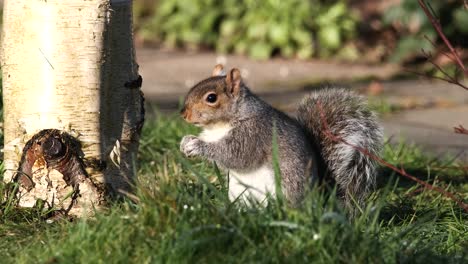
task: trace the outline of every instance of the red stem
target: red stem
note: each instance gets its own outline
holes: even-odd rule
[[[468,71],[465,67],[463,63],[455,50],[448,39],[446,37],[442,30],[441,26],[438,20],[434,18],[434,17],[430,11],[426,4],[423,0],[418,0],[419,5],[420,5],[423,10],[440,37],[444,41],[445,45],[449,48],[450,52],[453,54],[456,61],[458,65],[462,70],[465,76],[468,76]]]
[[[407,173],[404,169],[400,169],[391,164],[377,156],[369,152],[368,150],[358,146],[351,144],[342,138],[337,136],[330,132],[321,103],[317,101],[317,108],[318,106],[325,134],[332,140],[336,142],[341,142],[357,150],[363,154],[375,160],[381,164],[389,168],[403,176],[408,178],[431,190],[436,191],[449,198],[456,202],[461,208],[468,212],[468,204],[465,203],[457,198],[454,194],[436,186],[434,186]]]
[[[455,133],[468,135],[468,130],[461,125],[457,126],[459,127],[454,127],[454,129]]]

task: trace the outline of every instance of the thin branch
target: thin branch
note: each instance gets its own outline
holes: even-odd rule
[[[436,186],[434,186],[407,173],[406,172],[402,166],[402,168],[398,168],[377,156],[369,152],[367,149],[351,144],[342,138],[333,134],[329,129],[321,103],[317,101],[317,106],[320,114],[321,122],[323,127],[323,131],[332,141],[339,142],[343,143],[355,149],[374,160],[398,173],[403,176],[416,182],[428,189],[438,192],[447,197],[451,199],[459,205],[463,209],[468,213],[468,205],[456,197],[454,194]]]
[[[454,129],[455,133],[468,135],[468,130],[461,125],[457,126],[459,127],[454,127]]]
[[[468,90],[468,87],[460,82],[456,75],[452,76],[442,69],[442,67],[436,63],[429,57],[426,59],[438,70],[447,78],[444,79],[447,79],[447,82],[457,85],[467,90]],[[437,78],[437,76],[432,76],[435,78]]]
[[[433,60],[429,58],[428,61],[438,70],[445,76],[450,79],[454,82],[458,82],[458,78],[457,80],[455,76],[452,76],[445,71],[440,65],[436,64]]]
[[[426,52],[423,48],[421,51],[426,58],[426,60],[430,62],[433,66],[434,67],[442,73],[444,77],[434,76],[436,75],[431,75],[426,73],[422,73],[410,70],[407,69],[406,71],[411,73],[429,78],[442,80],[452,84],[457,85],[465,89],[466,90],[468,90],[468,86],[467,86],[460,82],[460,81],[457,77],[457,73],[453,76],[448,73],[439,65],[432,60],[432,55],[430,52]],[[455,69],[459,70],[459,67]]]
[[[436,79],[444,81],[452,84],[457,85],[467,90],[468,90],[468,86],[466,86],[458,81],[459,80],[453,80],[453,78],[451,76],[447,76],[450,78],[446,78],[432,75],[415,71],[408,69],[406,69],[404,70],[408,72],[417,75],[430,79]]]
[[[457,62],[454,56],[453,55],[453,54],[445,52],[446,51],[441,51],[442,54],[450,59],[452,62],[457,63]],[[437,47],[436,43],[432,40],[426,35],[424,35],[424,37],[434,48],[438,48]],[[458,67],[457,68],[458,70]]]
[[[441,26],[439,22],[429,10],[428,6],[426,4],[423,0],[418,0],[418,2],[421,7],[431,23],[436,31],[455,58],[458,66],[462,69],[465,76],[468,76],[468,71],[465,67],[461,60],[461,59],[443,32]]]

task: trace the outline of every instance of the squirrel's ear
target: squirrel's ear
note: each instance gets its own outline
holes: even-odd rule
[[[217,64],[214,68],[212,72],[212,76],[214,77],[215,76],[224,76],[226,75],[226,71],[225,73],[224,68],[222,64]]]
[[[237,95],[239,92],[241,86],[242,80],[240,71],[236,68],[233,68],[226,77],[226,82],[228,87],[228,92],[234,95]]]

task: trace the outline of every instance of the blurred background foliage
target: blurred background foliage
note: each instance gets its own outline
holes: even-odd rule
[[[376,63],[386,61],[402,63],[418,61],[422,57],[421,49],[436,55],[442,53],[444,48],[427,18],[415,0],[243,0],[134,0],[134,16],[137,39],[140,44],[153,45],[170,49],[205,50],[215,50],[222,53],[232,53],[245,55],[259,59],[266,59],[276,56],[291,58],[307,59],[312,57],[341,59],[350,61],[359,60]],[[456,47],[462,49],[468,47],[468,13],[463,0],[440,0],[428,2],[442,24],[446,35]],[[466,58],[468,54],[462,52],[462,57]]]
[[[383,16],[383,21],[386,26],[392,27],[399,37],[395,50],[390,59],[397,62],[409,59],[423,49],[427,52],[434,52],[437,47],[430,43],[438,43],[438,35],[416,0],[404,0],[398,5],[393,6],[387,10]],[[455,46],[464,47],[468,47],[468,11],[461,1],[440,0],[438,1],[429,1],[427,2],[435,15],[439,20],[446,35]],[[420,41],[425,38],[427,41]]]
[[[157,42],[171,48],[182,47],[190,49],[211,48],[224,53],[246,54],[254,58],[265,59],[275,55],[287,57],[309,58],[314,55],[325,57],[332,55],[349,40],[353,39],[356,32],[357,16],[352,14],[344,0],[327,1],[317,0],[304,1],[300,0],[267,0],[263,1],[253,0],[163,0],[155,1],[141,0],[135,2],[135,13],[137,28],[141,38],[145,41]]]

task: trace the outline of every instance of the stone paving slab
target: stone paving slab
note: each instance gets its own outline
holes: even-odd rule
[[[221,63],[228,68],[235,67],[240,69],[245,80],[256,92],[270,91],[283,91],[285,87],[291,89],[298,87],[295,83],[308,83],[319,80],[339,80],[367,78],[371,76],[382,79],[389,78],[399,71],[398,67],[390,65],[381,66],[365,65],[351,65],[335,62],[290,60],[276,59],[265,61],[256,61],[242,56],[226,55],[217,55],[213,53],[172,53],[149,49],[137,49],[137,57],[140,68],[140,73],[144,79],[143,90],[147,96],[166,94],[182,94],[200,80],[210,76],[213,68],[217,63]]]
[[[438,155],[448,154],[452,156],[457,156],[459,161],[468,164],[468,135],[454,133],[453,127],[462,124],[468,124],[466,107],[457,108],[451,109],[440,109],[436,110],[432,109],[413,111],[406,111],[390,118],[383,119],[384,131],[385,135],[391,139],[390,142],[397,143],[403,139],[406,143],[419,145],[425,150]]]
[[[190,87],[200,80],[209,76],[213,67],[217,62],[240,68],[244,78],[251,89],[274,106],[287,111],[293,110],[301,99],[313,89],[318,81],[322,80],[327,82],[350,83],[350,88],[365,92],[372,80],[385,79],[379,82],[380,88],[379,95],[392,104],[402,106],[404,109],[398,113],[382,119],[386,136],[395,142],[404,137],[408,143],[415,143],[432,152],[439,154],[447,153],[459,156],[459,160],[468,163],[468,135],[454,134],[453,127],[461,124],[468,128],[468,91],[456,86],[440,81],[432,81],[420,79],[391,81],[386,79],[398,73],[399,69],[394,66],[376,66],[343,64],[331,62],[301,61],[277,59],[266,61],[256,61],[240,56],[221,56],[211,53],[170,53],[147,49],[137,50],[140,73],[143,77],[143,89],[147,101],[163,112],[173,112],[177,110],[179,103]],[[352,82],[357,79],[366,79],[360,82]]]
[[[411,107],[411,106],[428,108],[451,107],[459,105],[468,105],[468,91],[461,88],[461,87],[439,80],[415,79],[413,80],[399,80],[385,81],[381,83],[382,89],[381,96],[385,97],[386,101],[399,105]]]

